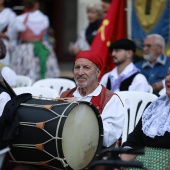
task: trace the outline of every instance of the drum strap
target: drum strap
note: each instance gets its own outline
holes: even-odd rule
[[[7,82],[6,82],[1,73],[0,74],[0,93],[3,92],[5,92],[9,94],[12,99],[14,96],[16,96],[15,92],[13,90]]]
[[[25,102],[33,97],[32,96],[32,95],[28,93],[26,93],[16,96],[6,103],[2,116],[0,118],[0,149],[9,145],[16,134],[18,134],[19,126],[19,119],[16,114],[16,110],[17,110],[21,103]]]

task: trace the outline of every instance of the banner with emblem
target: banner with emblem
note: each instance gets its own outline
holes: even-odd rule
[[[131,36],[130,38],[134,41],[137,46],[137,54],[142,57],[142,46],[144,38],[149,34],[154,34],[154,33],[162,35],[164,37],[166,44],[166,55],[170,55],[170,0],[132,0],[132,4],[131,23]]]
[[[126,13],[125,9],[126,5],[126,0],[112,0],[111,6],[110,7],[106,15],[103,20],[101,25],[97,32],[97,33],[93,41],[91,46],[91,50],[93,50],[101,56],[103,61],[104,66],[101,72],[100,78],[101,78],[103,74],[109,71],[114,68],[113,60],[112,59],[111,54],[108,49],[108,48],[110,45],[110,43],[121,38],[125,38],[126,36]]]

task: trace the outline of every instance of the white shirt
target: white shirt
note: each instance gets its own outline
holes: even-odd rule
[[[46,30],[49,26],[49,21],[48,17],[41,12],[42,11],[37,10],[36,11],[27,13],[25,13],[16,17],[10,25],[8,30],[8,34],[10,38],[10,40],[15,41],[17,40],[17,36],[19,32],[21,32],[25,31],[26,27],[24,23],[24,21],[28,13],[28,19],[26,23],[26,25],[32,30],[35,35],[39,35],[42,31]]]
[[[103,146],[108,147],[115,143],[120,137],[122,133],[123,129],[124,121],[124,111],[122,103],[117,95],[113,95],[104,108],[101,115],[102,120],[103,124],[104,133]],[[82,97],[77,88],[76,90],[73,94],[74,97],[77,98],[78,101],[85,101],[90,102],[92,96],[97,96],[101,93],[102,87],[100,84],[91,94]]]
[[[0,32],[1,32],[13,21],[16,16],[16,14],[9,8],[4,8],[0,13]],[[9,46],[9,41],[5,39],[3,39],[3,41],[6,47],[7,53],[6,51],[6,55],[4,59],[0,59],[0,62],[5,64],[8,65],[9,65],[10,61]],[[4,33],[7,34],[7,32]],[[9,30],[9,27],[8,28]]]
[[[149,92],[149,86],[147,80],[144,75],[139,73],[139,74],[136,75],[133,80],[131,84],[128,88],[129,91],[140,91]],[[118,75],[117,67],[116,66],[113,70],[103,75],[103,76],[100,83],[104,86],[106,87],[107,85],[109,75],[113,75],[112,76],[114,80],[118,79],[119,76]],[[130,63],[123,71],[120,75],[126,75],[133,70],[134,64],[132,63]],[[116,89],[115,91],[120,91],[120,89]]]
[[[4,66],[1,71],[1,73],[3,77],[6,81],[11,87],[15,87],[16,85],[16,74],[10,67],[6,66]]]
[[[5,27],[9,25],[8,24],[16,17],[16,15],[10,8],[7,8],[3,9],[0,13],[0,32],[2,32]]]
[[[11,98],[8,93],[4,92],[3,91],[0,95],[0,116],[1,116],[3,111],[6,104]]]

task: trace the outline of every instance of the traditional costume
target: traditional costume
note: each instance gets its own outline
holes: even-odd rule
[[[4,8],[0,13],[0,31],[1,33],[5,33],[8,37],[7,29],[8,30],[9,25],[13,20],[16,16],[16,14],[9,8]],[[4,42],[7,49],[7,52],[5,58],[0,60],[3,64],[9,65],[10,63],[10,49],[8,40],[4,39],[3,38],[3,42]]]
[[[118,68],[116,67],[111,71],[103,75],[103,76],[100,83],[106,87],[108,89],[114,92],[117,91],[141,91],[148,92],[149,90],[148,82],[147,81],[144,75],[141,74],[139,69],[131,62],[129,65],[127,65],[121,73],[122,74],[118,75]],[[111,44],[111,45],[109,48],[110,51],[114,51],[112,50],[117,49],[132,50],[135,54],[136,48],[136,47],[134,43],[130,40],[126,39],[121,39],[117,41]]]
[[[21,15],[17,16],[13,22],[10,27],[10,30],[8,31],[11,41],[13,41],[13,44],[16,44],[13,49],[12,56],[11,64],[17,74],[20,74],[28,76],[33,80],[33,82],[39,79],[43,79],[47,77],[56,77],[60,74],[58,65],[56,57],[54,52],[52,48],[47,43],[43,42],[44,33],[49,26],[49,22],[48,17],[44,15],[41,11],[37,10],[31,10],[27,11]]]
[[[145,147],[145,155],[143,156],[138,156],[137,159],[144,162],[144,164],[148,170],[153,170],[164,169],[169,165],[170,159],[170,111],[169,113],[170,105],[170,101],[166,93],[165,95],[164,95],[160,97],[151,104],[148,107],[144,112],[141,119],[139,121],[133,132],[128,136],[127,141],[123,143],[122,147],[126,147],[137,148]]]
[[[124,114],[122,102],[118,96],[101,85],[99,84],[97,88],[91,93],[85,96],[81,96],[79,92],[79,87],[77,87],[68,91],[62,93],[60,97],[74,97],[79,101],[84,101],[91,102],[98,110],[101,115],[103,122],[104,135],[103,146],[108,147],[114,144],[120,137],[122,133],[124,121]],[[75,61],[80,58],[83,58],[88,60],[92,62],[101,70],[101,69],[103,65],[101,58],[96,54],[94,53],[89,50],[87,51],[83,51],[78,53],[75,59]]]

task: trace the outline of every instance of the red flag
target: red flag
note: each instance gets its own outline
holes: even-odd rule
[[[111,55],[111,54],[108,50],[110,43],[116,40],[127,37],[126,36],[126,13],[125,9],[126,5],[126,0],[112,0],[111,6],[110,7],[106,15],[103,20],[101,25],[93,41],[91,46],[91,50],[93,50],[97,53],[99,53],[103,60],[104,67],[102,68],[100,78],[101,78],[103,74],[113,69],[114,67],[113,61]]]

